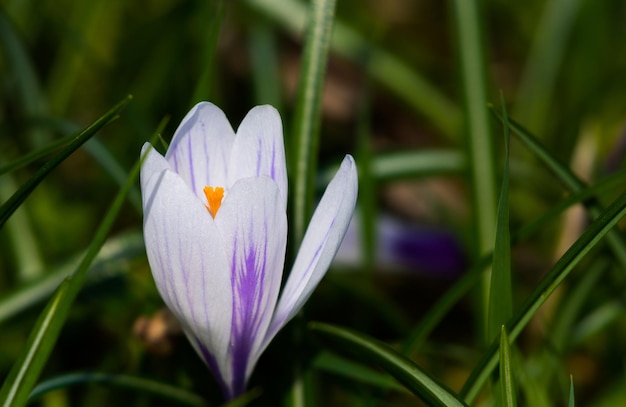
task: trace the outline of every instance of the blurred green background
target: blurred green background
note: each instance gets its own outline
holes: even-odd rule
[[[85,127],[130,93],[134,98],[116,120],[50,174],[0,231],[0,379],[10,369],[51,290],[69,272],[87,246],[142,148],[165,116],[170,119],[162,137],[168,141],[190,106],[203,99],[221,106],[235,128],[252,105],[270,103],[280,110],[289,155],[308,3],[293,0],[203,1],[181,0],[128,1],[118,0],[66,1],[2,0],[0,4],[0,166]],[[348,326],[394,345],[402,343],[430,308],[486,252],[476,236],[476,208],[497,196],[478,196],[468,163],[467,103],[463,84],[459,30],[452,1],[418,0],[365,1],[339,0],[322,101],[319,185],[326,185],[325,175],[347,153],[355,154],[361,178],[359,255],[337,263],[311,299],[304,317]],[[510,117],[532,132],[554,156],[591,184],[622,169],[626,142],[626,24],[626,3],[615,0],[533,0],[522,2],[478,1],[488,101],[499,108],[501,91]],[[212,377],[174,327],[159,344],[149,343],[140,326],[162,309],[142,248],[140,196],[134,188],[66,323],[41,379],[81,370],[141,376],[185,388],[217,404],[222,399]],[[581,405],[615,406],[626,402],[624,271],[602,247],[580,265],[517,341],[525,405],[565,405],[571,373]],[[460,388],[484,349],[477,293],[470,294],[451,311],[414,356],[419,365],[456,391]],[[555,216],[533,235],[512,248],[514,307],[519,305],[587,224],[583,212],[569,212],[565,217]],[[566,196],[566,189],[514,138],[511,147],[510,207],[512,232],[543,214]],[[337,372],[338,361],[320,358],[320,346],[313,337],[306,354],[314,371],[318,405],[363,405],[377,399],[380,405],[422,405],[410,395]],[[447,236],[442,250],[423,249],[416,266],[397,268],[373,258],[378,221],[387,215],[417,229],[425,241]],[[55,390],[36,401],[43,406],[171,405],[144,393],[99,383]],[[257,372],[276,372],[275,383],[260,373],[251,381],[267,388],[256,403],[273,406],[291,376],[282,357],[281,336],[262,359]],[[0,177],[0,198],[3,202],[45,162],[43,158]],[[579,299],[573,323],[558,346],[550,332],[570,298]],[[502,131],[496,119],[492,119],[495,185],[499,185],[504,159]],[[620,180],[603,190],[599,200],[608,203],[625,188]],[[455,259],[445,272],[429,264]],[[408,165],[398,152],[417,157]],[[591,284],[590,272],[601,273]]]

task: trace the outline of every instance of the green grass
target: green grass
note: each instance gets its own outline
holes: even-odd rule
[[[250,381],[249,392],[228,405],[399,405],[574,405],[574,393],[578,405],[623,405],[626,401],[624,369],[626,258],[623,230],[626,208],[624,154],[625,30],[620,17],[625,8],[615,2],[535,0],[521,4],[500,1],[394,2],[267,0],[228,1],[74,2],[0,1],[0,378],[0,406],[224,405],[219,386],[178,330],[168,332],[158,350],[132,328],[140,318],[155,315],[163,306],[150,273],[143,244],[141,199],[136,181],[140,147],[156,133],[165,146],[192,103],[207,99],[221,107],[235,128],[253,105],[270,103],[282,116],[289,170],[289,263],[294,256],[318,196],[345,153],[354,155],[359,172],[358,232],[352,237],[352,260],[335,263],[302,312],[268,347]],[[391,254],[395,243],[389,218],[413,231],[403,251],[419,260],[407,266]],[[448,273],[435,266],[458,258]],[[441,243],[441,231],[457,245]]]

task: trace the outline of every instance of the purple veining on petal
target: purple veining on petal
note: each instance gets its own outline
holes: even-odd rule
[[[177,271],[175,270],[165,270],[166,267],[162,267],[160,278],[165,290],[171,307],[175,307],[177,310],[181,310],[180,300],[178,292],[174,286],[174,278],[169,275],[172,273]],[[165,237],[162,241],[164,245],[163,250],[158,252],[160,263],[163,266],[167,265],[169,268],[173,268],[170,258],[163,258],[171,254],[171,250],[169,244],[169,240]]]
[[[233,285],[233,316],[231,328],[231,342],[233,377],[232,388],[235,396],[245,391],[247,369],[253,344],[258,332],[263,310],[260,308],[264,295],[262,282],[265,278],[267,257],[267,246],[265,245],[261,248],[257,248],[254,241],[248,241],[241,245],[239,241],[235,240],[232,261],[232,273],[231,278]],[[250,233],[249,238],[255,235],[253,231],[253,221],[251,218],[249,227]],[[239,258],[243,258],[243,264],[238,264]],[[268,239],[266,233],[262,241],[264,242]],[[243,256],[238,256],[239,250],[243,251]],[[264,231],[269,230],[264,222]],[[257,249],[262,249],[262,253],[258,253]]]
[[[202,151],[204,155],[207,165],[206,169],[207,173],[200,175],[203,177],[205,185],[209,186],[210,178],[211,174],[209,174],[208,167],[209,169],[212,161],[211,158],[211,154],[209,153],[210,149],[207,143],[207,139],[203,137],[203,146]],[[208,133],[206,129],[206,124],[203,120],[200,123],[203,133],[206,134]],[[199,190],[200,191],[194,191],[201,196],[203,191]],[[204,187],[204,185],[201,185],[200,188]]]
[[[324,236],[314,253],[304,271],[299,275],[299,279],[295,285],[302,288],[308,283],[308,279],[315,268],[317,264],[324,247],[325,247],[329,235],[335,222],[336,218],[333,219],[326,231]],[[291,310],[284,310],[275,316],[266,334],[265,342],[268,343],[282,327],[287,319],[290,318],[290,314]],[[296,294],[296,298],[300,296],[301,292]],[[293,301],[294,305],[297,301],[294,297]]]
[[[224,380],[218,366],[216,358],[212,354],[201,341],[194,337],[197,346],[200,350],[203,358],[213,375],[217,380],[224,394],[227,399],[231,399],[235,397],[235,394],[231,393],[231,390]]]
[[[170,162],[170,165],[174,170],[177,174],[179,172],[178,163],[178,159],[176,154],[174,154],[172,158],[173,160],[173,162]]]
[[[189,135],[187,138],[188,150],[190,153],[187,158],[188,158],[189,169],[190,175],[190,187],[197,195],[195,177],[195,173],[193,163],[193,154],[191,153],[192,149],[191,137]]]
[[[190,137],[190,132],[197,120],[198,113],[198,109],[196,108],[192,117],[189,117],[183,124],[182,122],[180,126],[177,130],[175,136],[170,145],[167,152],[165,157],[169,162],[171,157],[174,161],[173,166],[170,161],[170,165],[180,174],[180,170],[178,162],[178,152],[179,144],[184,135],[189,143]],[[188,158],[188,155],[185,155],[185,158]]]
[[[183,253],[181,250],[179,253],[179,264],[182,268],[179,270],[175,270],[172,272],[177,272],[181,274],[183,282],[184,288],[184,297],[187,302],[187,307],[189,311],[189,315],[196,326],[198,322],[196,315],[196,310],[194,306],[194,300],[197,300],[193,296],[190,291],[190,286],[189,281],[191,270],[188,270],[185,266],[185,258],[190,256],[192,253]],[[182,240],[180,235],[179,238],[179,247],[184,248],[188,251],[194,250],[193,246],[187,245]]]
[[[275,166],[276,156],[276,150],[275,145],[272,145],[271,165],[271,170],[270,174],[271,178],[275,180],[276,181],[278,185],[278,180],[276,180],[276,170]]]
[[[260,138],[258,138],[257,141],[257,150],[256,148],[257,154],[256,174],[257,176],[261,175],[261,169],[263,150],[263,146],[262,142]]]
[[[304,280],[304,278],[310,276],[311,270],[315,268],[315,266],[326,243],[331,230],[336,220],[336,216],[330,224],[327,229],[323,239],[322,239],[321,243],[317,248],[311,261],[307,267],[305,272],[301,276],[300,282]]]

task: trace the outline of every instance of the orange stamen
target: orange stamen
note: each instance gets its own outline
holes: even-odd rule
[[[203,190],[207,199],[208,205],[204,205],[208,208],[207,209],[214,219],[221,205],[224,194],[224,188],[220,187],[215,187],[204,186]]]

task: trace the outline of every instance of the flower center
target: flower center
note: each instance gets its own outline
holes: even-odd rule
[[[207,199],[208,205],[205,205],[207,209],[214,219],[221,205],[224,194],[224,187],[216,187],[204,186],[203,190]]]

